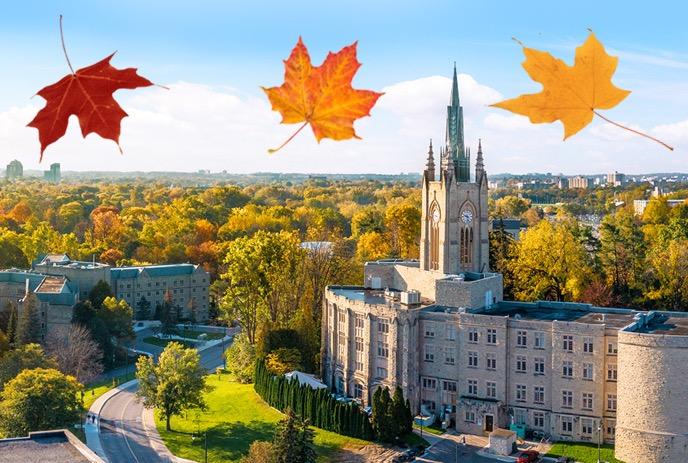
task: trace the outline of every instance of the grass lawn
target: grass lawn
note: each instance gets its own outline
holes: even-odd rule
[[[252,384],[242,384],[231,381],[227,375],[222,375],[219,381],[216,375],[209,375],[206,382],[214,388],[205,396],[210,409],[206,412],[189,411],[186,416],[174,417],[171,422],[173,431],[169,432],[165,431],[165,422],[156,416],[157,427],[165,443],[172,453],[177,456],[203,462],[203,438],[192,443],[192,433],[207,431],[209,461],[235,462],[247,454],[250,444],[257,440],[272,440],[277,422],[285,416],[267,405],[255,392]],[[365,441],[314,428],[316,453],[320,462],[327,462],[332,454],[342,447],[359,448],[369,443]]]
[[[422,432],[424,433],[428,432],[427,433],[435,435],[441,435],[445,433],[445,430],[442,429],[433,425],[434,426],[423,426],[422,428]],[[413,424],[413,428],[420,431],[422,427],[414,422]]]
[[[586,463],[596,463],[598,454],[597,444],[587,443],[574,443],[556,442],[546,455],[552,457],[566,456],[574,458],[577,462]],[[620,460],[614,458],[614,447],[611,445],[603,445],[601,448],[601,460],[610,463],[624,463]]]
[[[143,342],[161,347],[166,347],[168,343],[172,342],[176,342],[181,343],[184,347],[191,348],[195,348],[196,346],[193,342],[179,340],[173,339],[162,339],[152,336],[143,339]]]
[[[223,338],[225,335],[224,333],[216,332],[210,332],[199,330],[190,330],[178,329],[173,333],[185,338],[189,338],[198,339],[200,335],[206,334],[206,340],[214,340]]]

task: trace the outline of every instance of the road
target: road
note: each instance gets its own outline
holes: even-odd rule
[[[486,443],[483,437],[471,436],[466,436],[466,441],[465,446],[458,435],[449,432],[442,435],[441,438],[434,443],[423,456],[416,459],[417,462],[430,463],[498,463],[498,460],[493,459],[480,456],[476,452],[482,448]]]
[[[103,449],[110,463],[167,463],[171,460],[161,456],[151,448],[142,422],[143,404],[135,395],[138,386],[134,386],[117,394],[107,401],[101,412],[100,419],[100,437]],[[223,347],[221,344],[209,348],[201,353],[201,363],[206,369],[211,370],[222,364],[222,353]],[[226,342],[225,349],[230,344]]]

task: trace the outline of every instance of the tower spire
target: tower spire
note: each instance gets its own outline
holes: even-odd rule
[[[476,183],[480,184],[485,173],[482,148],[481,139],[479,139],[478,149],[476,161]]]
[[[463,127],[463,110],[460,104],[458,81],[458,76],[455,63],[454,65],[450,103],[447,107],[446,134],[446,142],[447,150],[452,157],[452,164],[455,170],[455,177],[458,182],[466,182],[470,181],[470,167],[467,153],[465,149]]]
[[[432,139],[430,139],[429,146],[427,161],[426,160],[425,178],[430,181],[434,181],[435,177],[435,166],[433,152]]]
[[[452,88],[450,100],[450,106],[459,107],[460,105],[458,86],[458,80],[457,73],[456,62],[454,62],[453,77]]]

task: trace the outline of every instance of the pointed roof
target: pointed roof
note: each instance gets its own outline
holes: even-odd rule
[[[453,77],[452,88],[450,100],[450,105],[456,107],[460,105],[458,85],[457,71],[456,66],[456,62],[454,62]]]

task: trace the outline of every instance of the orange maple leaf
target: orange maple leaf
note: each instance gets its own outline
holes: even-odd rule
[[[90,66],[74,71],[67,56],[63,38],[63,47],[69,67],[72,72],[57,82],[40,90],[37,94],[46,100],[46,104],[27,126],[38,129],[41,146],[40,161],[46,148],[65,134],[70,116],[74,114],[78,117],[83,137],[91,133],[96,133],[104,138],[113,140],[119,145],[121,119],[128,115],[119,105],[113,97],[113,93],[119,89],[129,89],[154,85],[149,80],[138,75],[135,68],[117,69],[110,64],[113,54]],[[62,36],[62,16],[60,16],[60,27]]]
[[[353,89],[351,85],[353,77],[361,65],[356,56],[356,42],[335,53],[330,52],[320,67],[313,67],[306,47],[300,38],[285,63],[285,75],[284,82],[280,87],[263,88],[271,103],[272,109],[282,114],[282,123],[288,124],[303,122],[302,126],[278,148],[269,150],[272,153],[282,148],[309,123],[318,142],[324,138],[339,140],[358,138],[353,127],[353,122],[357,119],[369,115],[371,109],[382,94],[374,91]]]
[[[564,126],[564,139],[577,133],[591,122],[595,115],[613,124],[658,142],[673,151],[672,147],[653,137],[610,120],[596,110],[601,109],[612,109],[632,92],[616,87],[611,80],[617,66],[618,58],[608,55],[603,46],[591,31],[584,44],[576,48],[574,65],[570,66],[560,59],[555,58],[549,53],[526,47],[521,42],[526,60],[521,64],[532,79],[542,84],[543,89],[540,93],[523,95],[491,105],[519,114],[528,116],[532,123],[549,123],[560,120]]]

